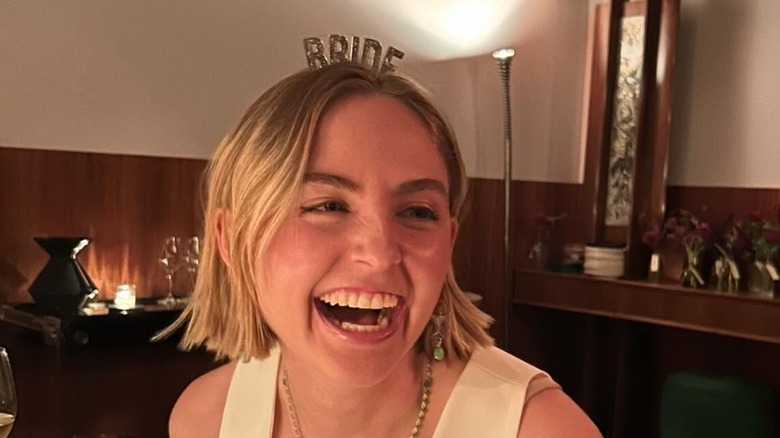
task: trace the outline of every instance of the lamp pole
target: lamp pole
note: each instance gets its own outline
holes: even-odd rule
[[[492,55],[497,63],[503,90],[503,115],[504,127],[503,131],[504,141],[504,287],[503,291],[504,297],[504,348],[509,349],[511,307],[512,303],[512,264],[510,240],[511,212],[512,152],[511,122],[510,83],[510,72],[511,62],[514,55],[514,49],[505,48],[495,51]]]

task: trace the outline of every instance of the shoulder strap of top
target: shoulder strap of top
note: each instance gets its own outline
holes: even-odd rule
[[[271,351],[268,358],[261,360],[253,359],[246,363],[239,361],[235,368],[229,389],[220,430],[220,438],[272,437],[278,372],[280,355],[279,348],[275,347]]]
[[[486,436],[501,438],[517,437],[517,435],[529,383],[533,378],[546,373],[494,347],[476,350],[460,376],[447,402],[434,434],[434,438],[452,438]]]

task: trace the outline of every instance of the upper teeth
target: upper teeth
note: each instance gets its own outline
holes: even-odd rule
[[[396,306],[398,302],[398,297],[394,295],[385,293],[372,293],[358,292],[336,291],[321,296],[318,298],[327,304],[345,306],[354,308],[369,309],[374,309],[391,308]]]

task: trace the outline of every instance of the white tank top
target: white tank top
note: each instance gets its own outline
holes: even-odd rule
[[[533,378],[541,375],[548,376],[544,372],[495,347],[476,349],[461,374],[447,402],[434,432],[433,438],[516,437],[518,430],[529,384]],[[274,348],[268,358],[261,360],[252,360],[247,363],[238,362],[229,389],[220,430],[220,438],[272,438],[280,353],[278,348]],[[558,387],[548,377],[549,387]]]

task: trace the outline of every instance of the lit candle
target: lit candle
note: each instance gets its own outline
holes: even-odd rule
[[[114,302],[115,307],[122,310],[126,310],[134,308],[136,304],[136,296],[135,285],[131,284],[122,284],[117,286]]]

